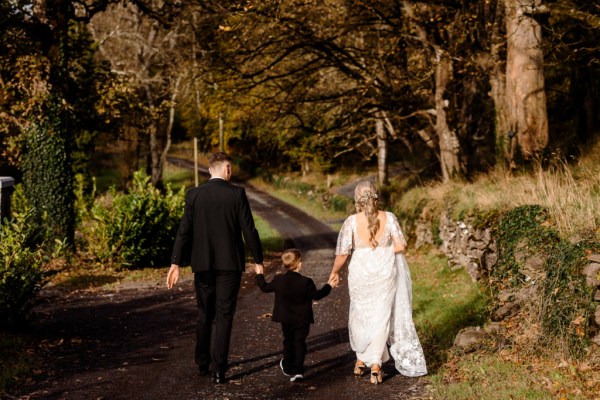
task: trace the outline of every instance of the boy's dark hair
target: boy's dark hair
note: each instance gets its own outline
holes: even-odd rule
[[[297,266],[302,260],[302,253],[297,248],[291,248],[293,249],[288,249],[284,251],[281,257],[284,267],[288,270],[295,270]]]
[[[212,154],[208,157],[208,161],[209,167],[213,167],[220,164],[224,162],[228,162],[231,163],[232,161],[231,157],[227,154],[223,152],[217,152]]]

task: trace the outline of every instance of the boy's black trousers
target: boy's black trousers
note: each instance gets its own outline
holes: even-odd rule
[[[284,372],[291,375],[302,374],[304,373],[304,362],[307,349],[306,340],[310,330],[310,324],[300,324],[282,323],[282,330],[284,338],[283,345],[283,366]]]

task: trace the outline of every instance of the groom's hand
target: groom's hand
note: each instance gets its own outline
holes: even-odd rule
[[[171,289],[176,282],[178,281],[179,277],[179,266],[175,264],[172,264],[169,270],[167,277],[167,285],[168,289]]]
[[[264,268],[262,264],[255,264],[255,272],[257,275],[260,274],[264,274]]]

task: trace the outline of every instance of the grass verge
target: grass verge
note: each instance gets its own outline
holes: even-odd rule
[[[164,169],[163,176],[165,183],[169,183],[174,191],[178,191],[182,187],[187,189],[191,188],[195,185],[195,181],[194,172],[191,170],[177,166],[168,162],[166,162]],[[200,176],[200,183],[204,182],[203,176]]]
[[[419,335],[420,340],[427,356],[428,368],[433,374],[442,365],[446,357],[446,350],[450,348],[458,331],[464,327],[482,325],[487,317],[487,298],[482,292],[479,286],[473,283],[465,270],[452,270],[448,267],[446,257],[436,249],[430,248],[409,253],[407,259],[409,263],[413,285],[413,316]]]
[[[299,209],[329,225],[332,229],[336,230],[340,228],[344,219],[350,214],[345,211],[337,211],[330,208],[326,208],[321,200],[310,193],[310,189],[304,191],[292,188],[277,188],[259,178],[251,179],[250,183],[256,187],[285,202],[290,204]]]
[[[521,399],[525,400],[558,399],[570,400],[597,399],[600,388],[598,377],[598,370],[583,362],[552,361],[544,358],[532,356],[524,358],[508,349],[496,353],[480,352],[468,354],[457,354],[451,357],[440,371],[430,377],[432,399],[451,399],[456,400],[479,399],[483,400],[500,399]]]

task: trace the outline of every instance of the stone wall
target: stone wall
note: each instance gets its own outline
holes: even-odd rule
[[[421,219],[415,224],[415,244],[417,248],[426,245],[438,245],[440,249],[448,258],[449,266],[453,269],[464,268],[475,282],[486,278],[489,272],[496,266],[498,259],[497,245],[490,228],[475,228],[472,219],[467,218],[463,221],[456,221],[451,219],[447,211],[443,211],[439,217],[439,237],[435,233],[438,229],[433,229],[434,221]],[[539,255],[529,253],[525,246],[517,246],[515,257],[522,266],[521,272],[525,275],[527,283],[517,291],[505,290],[500,292],[496,300],[498,304],[491,317],[495,322],[510,318],[519,313],[522,308],[535,297],[539,287],[539,283],[545,276],[544,267],[545,260]],[[583,272],[586,277],[586,283],[595,290],[594,301],[600,302],[600,254],[593,254],[588,257],[589,264],[584,268]],[[600,304],[596,303],[595,313],[592,319],[590,332],[592,342],[600,347]]]
[[[417,222],[415,231],[417,248],[426,244],[433,245],[436,241],[441,242],[440,249],[448,258],[450,267],[455,269],[464,267],[474,281],[478,281],[485,276],[487,271],[491,270],[497,263],[497,248],[490,229],[475,229],[471,220],[455,221],[451,219],[446,211],[440,214],[439,225],[439,238],[434,238],[432,222],[423,220]]]

